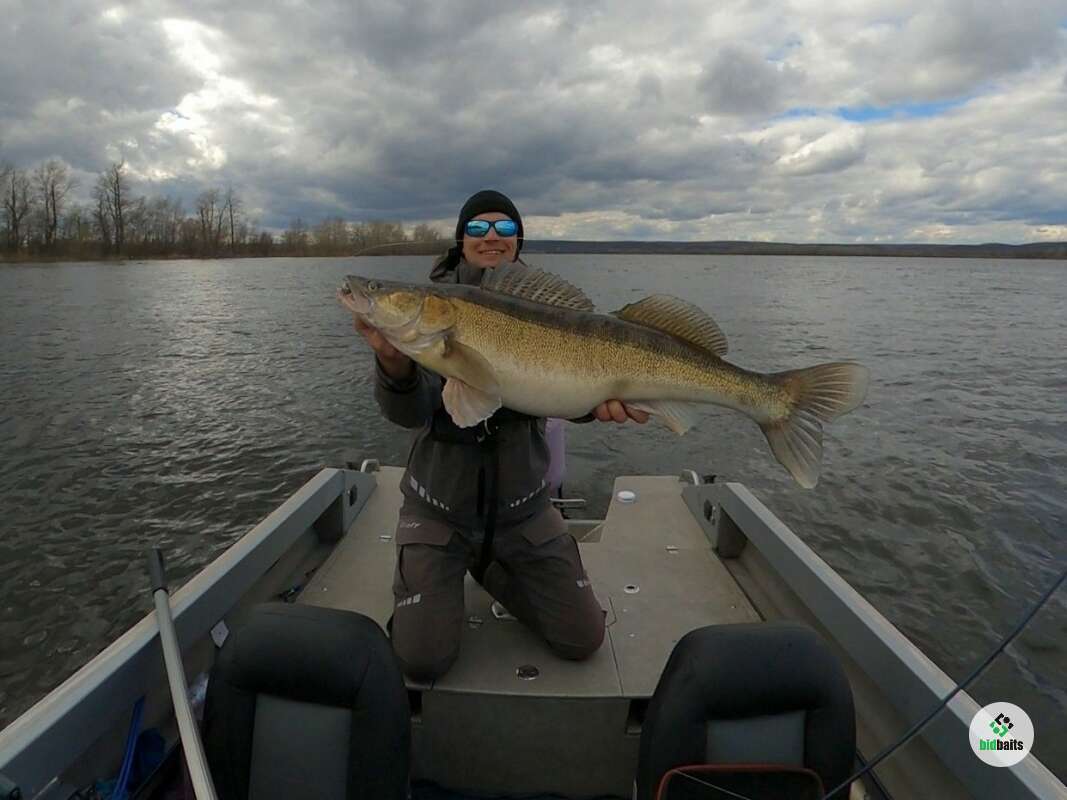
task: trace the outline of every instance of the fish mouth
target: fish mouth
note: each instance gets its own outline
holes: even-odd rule
[[[368,279],[351,275],[346,277],[338,292],[340,302],[353,313],[365,317],[371,313],[373,305],[366,286]]]

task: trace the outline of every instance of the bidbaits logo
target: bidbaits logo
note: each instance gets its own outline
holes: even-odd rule
[[[1006,715],[1002,712],[990,723],[990,727],[997,736],[1003,738],[1014,725]],[[998,742],[989,742],[992,743],[1000,744]],[[1012,749],[1017,749],[1013,747]]]
[[[1032,749],[1034,738],[1034,729],[1029,716],[1019,707],[1011,703],[999,702],[984,706],[973,718],[969,728],[969,738],[971,746],[977,757],[991,766],[1004,767],[1014,765],[1023,759]]]

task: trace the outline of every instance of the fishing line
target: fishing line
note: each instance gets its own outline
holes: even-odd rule
[[[1021,632],[1034,616],[1055,593],[1067,578],[1066,568],[1058,578],[1028,611],[1014,628],[987,657],[926,716],[910,728],[898,741],[881,752],[859,770],[825,795],[822,800],[828,800],[834,794],[868,772],[912,738],[924,727],[960,692],[973,682],[979,675]]]
[[[1066,568],[1056,580],[1030,608],[1015,627],[1004,637],[996,648],[961,682],[922,719],[914,725],[899,739],[880,753],[840,784],[824,794],[821,800],[829,800],[832,796],[869,772],[922,730],[956,695],[972,683],[1007,646],[1017,637],[1036,614],[1055,593],[1067,578]],[[684,772],[678,773],[700,784],[738,800],[754,800],[754,799],[697,778]]]
[[[698,778],[685,772],[679,772],[678,774],[702,785],[733,798],[740,800],[753,800],[753,798],[741,794]]]
[[[440,246],[442,252],[455,245],[455,241],[450,238],[442,238],[437,240],[404,240],[386,243],[377,244],[369,246],[351,254],[352,258],[359,257],[368,252],[377,249],[390,247],[409,246],[429,246],[431,245]],[[528,240],[526,237],[517,236],[508,238],[524,242]],[[424,253],[411,255],[428,255]],[[531,239],[528,241],[539,241]],[[400,255],[409,255],[407,254],[397,254]]]
[[[406,240],[377,244],[364,248],[348,256],[354,258],[376,249],[391,247],[410,246],[424,246],[441,244],[442,252],[453,244],[451,240],[443,239],[438,241],[427,240],[423,241]],[[418,255],[427,255],[425,254],[415,254]],[[397,254],[401,256],[406,254]]]

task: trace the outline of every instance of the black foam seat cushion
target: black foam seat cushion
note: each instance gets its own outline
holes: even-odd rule
[[[388,640],[375,622],[357,613],[311,606],[270,603],[253,608],[246,622],[231,632],[212,671],[205,709],[205,750],[220,800],[269,800],[296,797],[325,800],[370,797],[386,800],[405,798],[410,765],[410,713],[405,685]]]
[[[691,632],[677,642],[650,702],[642,730],[637,783],[640,800],[653,799],[663,776],[676,767],[709,764],[776,764],[789,770],[804,769],[815,773],[825,787],[835,787],[849,776],[855,757],[855,716],[850,686],[840,663],[822,639],[808,627],[793,622],[766,622],[762,623],[708,626]]]

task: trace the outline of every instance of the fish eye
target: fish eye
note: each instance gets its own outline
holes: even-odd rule
[[[376,280],[372,280],[368,282],[367,286],[370,291],[378,291],[381,287],[380,283]]]

